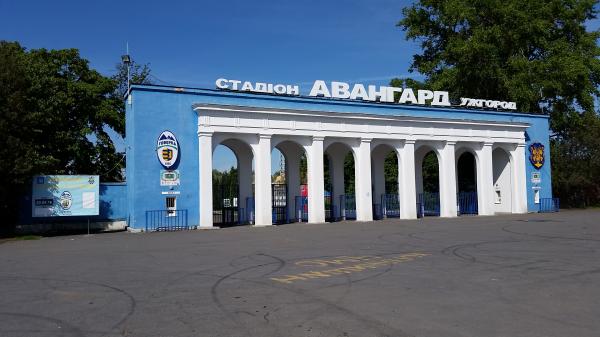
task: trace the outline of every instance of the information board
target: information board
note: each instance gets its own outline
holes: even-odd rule
[[[32,217],[80,216],[91,216],[99,214],[99,176],[95,175],[49,175],[47,176],[34,176],[32,184]]]

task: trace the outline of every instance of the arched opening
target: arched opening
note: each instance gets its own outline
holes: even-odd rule
[[[400,202],[398,190],[398,157],[395,150],[391,146],[382,144],[377,146],[373,149],[371,154],[372,168],[372,185],[373,207],[373,215],[374,219],[379,219],[391,217],[400,217]]]
[[[476,179],[477,164],[475,155],[469,151],[464,151],[458,155],[456,167],[457,183],[457,192],[458,214],[463,215],[467,214],[472,215],[478,214],[477,177]]]
[[[272,152],[272,219],[274,224],[280,224],[303,221],[308,221],[308,211],[307,163],[305,151],[303,147],[292,141],[286,140],[276,145]]]
[[[493,199],[494,203],[494,211],[497,213],[512,213],[512,179],[511,175],[512,169],[512,164],[508,152],[501,148],[495,148],[492,153],[493,171],[494,195]]]
[[[251,148],[242,141],[235,139],[228,139],[221,142],[214,148],[213,155],[212,190],[213,188],[213,225],[221,227],[228,227],[252,222],[253,216],[253,195],[254,191],[252,166],[253,156]]]
[[[353,152],[349,146],[340,142],[336,142],[328,146],[325,152],[324,162],[325,188],[325,215],[326,221],[347,220],[355,220],[357,215],[356,210],[355,187],[355,161]]]
[[[416,151],[415,158],[416,187],[417,195],[417,211],[419,216],[440,216],[440,190],[439,179],[440,171],[438,154],[431,148],[427,146],[423,146]]]

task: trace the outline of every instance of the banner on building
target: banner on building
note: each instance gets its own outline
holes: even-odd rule
[[[47,176],[34,176],[32,187],[32,217],[80,216],[91,216],[99,214],[99,176],[95,175],[49,175]]]

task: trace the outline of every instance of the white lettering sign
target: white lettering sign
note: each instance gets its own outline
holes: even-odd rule
[[[401,88],[385,86],[365,85],[359,83],[351,85],[349,83],[333,81],[328,84],[322,80],[315,80],[309,93],[308,97],[318,97],[356,100],[376,102],[440,106],[452,106],[448,91],[414,90],[410,88]],[[300,96],[300,90],[298,85],[275,84],[234,80],[220,78],[215,81],[217,89],[236,91],[296,96]],[[503,101],[467,98],[460,98],[459,106],[464,107],[487,108],[495,109],[516,110],[516,103]]]

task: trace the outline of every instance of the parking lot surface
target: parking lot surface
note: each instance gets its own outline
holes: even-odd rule
[[[585,210],[546,214],[508,215],[489,217],[429,218],[411,221],[391,219],[367,223],[294,224],[261,228],[247,227],[162,233],[116,233],[45,238],[35,241],[15,241],[0,244],[0,336],[161,336],[321,336],[325,337],[342,336],[487,336],[600,336],[600,210]]]

